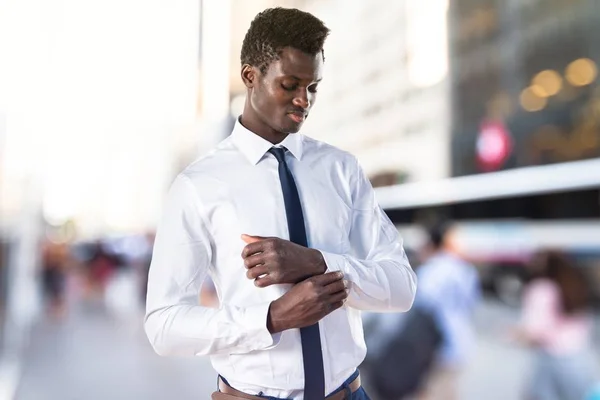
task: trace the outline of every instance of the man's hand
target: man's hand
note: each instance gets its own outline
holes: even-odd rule
[[[343,274],[339,272],[332,272],[324,274],[317,275],[295,285],[284,295],[271,303],[268,316],[267,327],[272,334],[289,329],[307,327],[317,322],[330,313],[343,305],[348,295],[347,283],[343,279]]]
[[[323,274],[327,268],[321,253],[317,250],[304,247],[286,240],[275,237],[263,237],[242,235],[242,239],[247,243],[242,252],[242,257],[247,270],[247,278],[255,280],[255,286],[262,287],[281,283],[295,284],[311,276]]]

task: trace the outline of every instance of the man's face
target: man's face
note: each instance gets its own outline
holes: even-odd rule
[[[280,59],[270,63],[266,72],[262,74],[257,70],[255,85],[249,93],[250,106],[260,121],[274,131],[284,133],[295,133],[299,131],[316,99],[317,86],[321,79],[323,60],[321,52],[316,55],[310,55],[296,49],[288,47],[281,52]]]

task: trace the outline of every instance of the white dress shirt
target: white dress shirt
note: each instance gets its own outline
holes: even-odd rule
[[[158,228],[149,275],[145,329],[154,350],[161,355],[210,355],[213,367],[236,389],[252,394],[260,392],[268,396],[302,399],[304,376],[299,328],[271,335],[266,326],[269,304],[285,294],[291,285],[274,285],[260,289],[247,277],[241,254],[245,244],[240,236],[245,234],[289,239],[284,200],[278,174],[278,161],[268,151],[273,145],[245,128],[237,121],[232,134],[207,155],[194,162],[178,175],[169,191],[163,216]],[[350,294],[344,306],[319,321],[324,364],[326,393],[334,391],[353,373],[366,354],[360,310],[385,311],[405,311],[411,307],[416,291],[416,277],[408,262],[397,230],[375,201],[374,190],[353,156],[332,146],[299,134],[291,134],[279,145],[287,147],[286,160],[294,176],[303,208],[309,246],[322,252],[329,271],[342,271],[350,284]],[[198,303],[199,291],[207,274],[213,279],[220,302],[220,309],[203,307]]]

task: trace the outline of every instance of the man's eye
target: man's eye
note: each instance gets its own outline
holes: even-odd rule
[[[297,86],[296,85],[292,85],[290,86],[282,84],[281,86],[284,90],[288,91],[292,91],[296,90]]]
[[[317,93],[318,89],[319,88],[315,85],[316,86],[312,86],[307,89],[312,93]]]

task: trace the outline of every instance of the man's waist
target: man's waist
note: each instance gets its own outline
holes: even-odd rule
[[[350,398],[349,394],[356,392],[361,386],[361,380],[357,369],[353,374],[339,385],[334,388],[326,398],[328,400],[342,400]],[[265,398],[260,396],[269,395],[267,396],[278,398],[282,396],[281,398],[290,398],[290,395],[283,395],[275,396],[271,393],[267,393],[267,389],[261,390],[253,390],[254,394],[258,391],[259,395],[254,395],[247,392],[236,389],[223,377],[219,376],[218,383],[219,392],[234,396],[237,398],[250,399],[254,399],[259,400]]]

